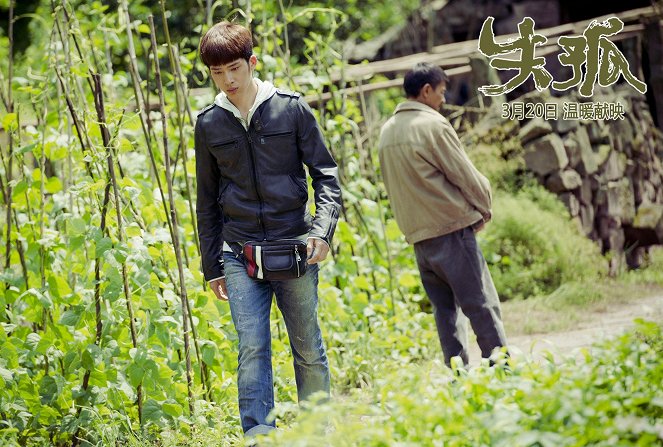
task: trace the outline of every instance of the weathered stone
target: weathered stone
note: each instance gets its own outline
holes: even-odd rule
[[[639,207],[636,214],[632,226],[625,227],[625,234],[627,242],[631,245],[648,246],[663,243],[663,204],[644,204]]]
[[[573,133],[564,138],[563,142],[566,153],[569,160],[569,165],[574,167],[577,166],[581,159],[580,156],[580,147]]]
[[[644,183],[643,179],[636,177],[631,175],[634,191],[635,204],[642,204],[643,202],[644,188]]]
[[[581,204],[580,206],[579,217],[581,221],[582,230],[584,234],[589,236],[594,230],[594,219],[595,215],[594,208],[589,205]]]
[[[632,149],[632,156],[636,158],[644,158],[647,152],[647,148],[644,137],[640,133],[636,133],[636,134],[632,141],[630,145]]]
[[[557,120],[552,120],[551,123],[553,131],[559,134],[565,134],[579,127],[579,121],[572,119],[563,119],[561,111],[562,111],[563,107],[561,103],[559,103],[558,107],[560,111],[560,116]]]
[[[518,134],[518,136],[522,144],[524,145],[536,138],[546,135],[552,132],[552,128],[549,122],[544,120],[540,118],[535,118],[530,121],[521,128]]]
[[[629,159],[627,154],[623,153],[624,157],[626,161],[625,171],[624,175],[628,177],[633,179],[637,168],[637,164],[632,160]]]
[[[623,180],[610,182],[598,191],[597,198],[598,214],[601,216],[609,216],[621,219],[622,222],[627,224],[633,221],[635,214],[635,199],[632,185],[629,179],[621,179]]]
[[[625,176],[626,164],[626,159],[625,155],[613,150],[610,154],[606,162],[603,167],[603,172],[605,177],[607,181],[612,181],[620,179]]]
[[[580,174],[587,175],[595,173],[598,169],[598,165],[589,137],[586,126],[579,126],[574,133],[577,142],[579,147],[580,153],[579,155],[580,159],[578,163],[574,165]]]
[[[644,263],[649,251],[648,247],[636,246],[631,248],[625,252],[626,260],[629,269],[637,269]],[[626,246],[629,246],[628,241],[628,236],[626,236]]]
[[[623,228],[615,228],[610,231],[607,238],[607,245],[608,249],[614,252],[619,253],[623,252],[625,240],[625,234]]]
[[[593,151],[595,155],[595,160],[599,167],[600,167],[606,162],[612,151],[612,147],[608,144],[601,144],[599,145],[593,146]]]
[[[617,119],[611,122],[609,126],[610,132],[613,136],[614,146],[615,150],[622,152],[626,152],[626,147],[628,146],[628,142],[633,138],[634,132],[633,128],[630,123],[630,121],[626,119],[622,120]],[[622,102],[623,105],[626,102]]]
[[[655,229],[662,225],[663,225],[663,204],[657,204],[651,203],[649,204],[644,204],[639,207],[633,221],[632,225],[634,228]]]
[[[575,170],[571,169],[564,169],[566,170],[553,172],[547,179],[545,185],[547,189],[553,192],[558,193],[571,190],[578,188],[582,185],[582,178]]]
[[[593,197],[592,183],[590,178],[584,177],[586,178],[582,178],[582,183],[578,191],[578,197],[581,203],[587,206],[591,206]]]
[[[550,134],[532,141],[526,147],[526,151],[524,155],[527,168],[540,175],[543,176],[551,172],[565,168],[568,164],[568,158],[566,154],[562,140],[557,134]]]
[[[598,233],[599,237],[603,240],[608,239],[611,231],[617,228],[621,228],[622,223],[618,217],[612,216],[601,216],[598,220]]]
[[[609,141],[609,132],[607,126],[601,121],[594,120],[589,122],[587,126],[587,130],[590,141],[593,144],[607,144]]]
[[[598,193],[599,190],[604,186],[604,182],[602,180],[601,176],[597,174],[593,174],[593,175],[583,178],[589,178],[590,183],[592,191],[594,191],[594,196],[597,197]]]
[[[564,203],[569,212],[572,217],[578,216],[580,211],[580,204],[577,198],[571,193],[567,192],[559,195],[560,200]]]
[[[653,184],[647,180],[643,180],[642,185],[641,195],[639,203],[657,203],[657,191]]]
[[[624,249],[626,239],[624,230],[620,227],[615,229],[611,230],[607,238],[603,240],[603,253],[610,253],[609,260],[609,275],[612,277],[616,276],[623,270],[626,263]]]

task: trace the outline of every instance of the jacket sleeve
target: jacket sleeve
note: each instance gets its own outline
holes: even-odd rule
[[[202,261],[202,268],[204,276],[207,281],[224,276],[222,255],[223,241],[222,235],[223,223],[222,214],[218,201],[220,175],[217,163],[214,157],[210,152],[201,123],[203,119],[200,115],[195,127],[195,147],[197,190],[196,214]]]
[[[458,188],[469,203],[480,212],[486,222],[491,219],[492,195],[490,184],[487,178],[477,170],[467,155],[455,131],[447,122],[432,130],[433,138],[431,152],[432,162],[446,177],[450,182]]]
[[[308,167],[309,173],[312,178],[316,210],[312,228],[308,236],[319,238],[330,244],[334,233],[341,206],[341,191],[339,183],[337,165],[325,144],[321,130],[310,108],[301,97],[297,100],[298,125],[297,140],[304,164]]]

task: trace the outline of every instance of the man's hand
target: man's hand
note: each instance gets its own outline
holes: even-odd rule
[[[323,260],[327,257],[329,250],[329,245],[321,239],[309,238],[307,242],[307,264],[315,264]]]
[[[210,281],[209,285],[218,299],[224,301],[228,301],[228,297],[225,278],[221,278],[216,280]]]
[[[477,233],[484,229],[486,224],[486,222],[482,220],[472,225],[472,228],[475,233]]]

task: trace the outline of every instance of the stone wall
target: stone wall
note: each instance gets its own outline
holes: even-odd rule
[[[524,154],[525,164],[547,189],[557,194],[587,236],[599,243],[604,253],[611,252],[611,272],[615,273],[626,261],[630,267],[638,267],[649,246],[663,243],[663,134],[656,128],[644,96],[627,85],[611,89],[602,89],[590,98],[593,103],[621,103],[624,107],[623,119],[563,119],[564,103],[581,103],[589,100],[571,94],[558,99],[535,91],[516,100],[528,104],[558,104],[559,119],[536,118],[521,121],[518,136],[525,150]]]

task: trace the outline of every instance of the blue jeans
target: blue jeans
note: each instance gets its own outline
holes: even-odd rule
[[[275,427],[275,423],[265,421],[274,406],[274,397],[271,356],[270,314],[273,294],[282,313],[289,338],[294,360],[294,369],[299,401],[304,400],[319,390],[329,394],[330,380],[328,361],[323,343],[317,315],[318,295],[318,264],[309,265],[304,277],[283,281],[268,281],[252,279],[248,275],[241,258],[237,258],[233,253],[223,252],[227,288],[232,319],[239,338],[238,373],[238,390],[240,417],[243,431],[248,435],[263,433]]]
[[[467,336],[465,322],[461,318],[461,311],[467,316],[476,336],[484,358],[489,357],[494,348],[506,346],[507,342],[501,318],[500,302],[486,262],[476,240],[474,231],[470,226],[452,233],[415,243],[414,247],[423,285],[434,308],[434,315],[440,341],[447,366],[453,356],[458,356],[468,365],[468,355],[466,343]]]

